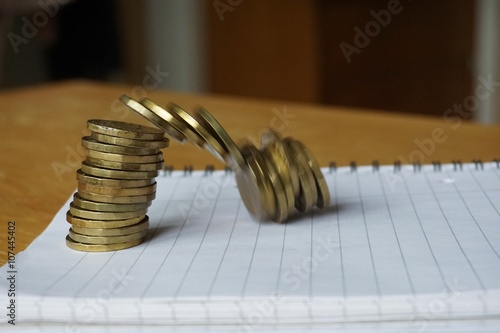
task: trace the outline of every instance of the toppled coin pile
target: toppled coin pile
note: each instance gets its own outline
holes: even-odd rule
[[[156,189],[155,177],[163,166],[163,156],[160,149],[168,146],[169,140],[164,137],[164,131],[160,129],[122,122],[105,120],[89,120],[87,125],[91,132],[90,136],[83,137],[81,141],[87,157],[77,172],[78,190],[75,194],[66,217],[71,226],[65,242],[72,249],[83,251],[108,251],[124,249],[141,243],[147,232],[149,224],[147,210],[155,197]]]
[[[328,188],[322,173],[315,159],[308,149],[300,142],[290,137],[282,139],[275,132],[270,129],[265,130],[262,136],[259,149],[252,143],[246,142],[238,147],[224,129],[212,115],[203,108],[197,108],[192,116],[176,104],[169,104],[165,109],[145,98],[139,101],[134,100],[124,95],[120,99],[123,103],[141,115],[161,129],[174,140],[183,143],[187,141],[199,147],[208,151],[231,167],[235,174],[237,183],[243,202],[250,213],[257,219],[269,219],[280,223],[285,221],[294,213],[295,209],[302,213],[310,211],[313,207],[324,208],[330,204],[330,197]]]

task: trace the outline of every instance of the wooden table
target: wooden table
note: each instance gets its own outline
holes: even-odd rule
[[[83,156],[79,147],[81,138],[86,132],[86,120],[92,118],[105,118],[147,124],[141,117],[121,105],[117,99],[122,93],[137,98],[141,92],[160,105],[172,101],[189,110],[198,104],[202,105],[215,115],[236,141],[248,137],[257,139],[262,128],[273,127],[284,136],[291,135],[303,141],[316,156],[322,166],[334,161],[339,165],[347,165],[351,160],[364,165],[376,160],[382,164],[393,163],[396,159],[405,162],[420,156],[428,163],[434,160],[449,162],[454,159],[465,161],[480,159],[487,161],[499,156],[500,126],[482,126],[477,124],[449,122],[441,118],[426,118],[373,111],[293,103],[285,101],[257,100],[218,96],[193,95],[159,91],[145,91],[142,87],[117,86],[81,81],[75,81],[0,92],[0,150],[2,154],[0,161],[0,264],[5,262],[7,249],[6,238],[8,220],[17,221],[16,239],[16,251],[24,250],[34,238],[42,232],[76,187],[75,171],[79,168]],[[191,164],[196,170],[212,163],[217,168],[223,168],[222,164],[209,154],[189,145],[182,145],[172,142],[170,147],[164,151],[166,163],[178,169]]]

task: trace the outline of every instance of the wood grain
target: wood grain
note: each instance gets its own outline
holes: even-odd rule
[[[115,119],[137,123],[148,124],[141,117],[121,106],[117,99],[122,93],[137,97],[138,87],[126,86],[115,86],[91,82],[75,81],[9,91],[0,92],[0,150],[2,154],[0,161],[0,264],[5,262],[7,248],[6,243],[7,220],[17,221],[17,251],[23,250],[38,235],[42,232],[76,187],[75,173],[81,163],[80,137],[86,133],[86,121],[91,118]],[[218,96],[191,95],[160,91],[147,92],[148,97],[160,104],[172,101],[189,110],[197,105],[202,105],[215,115],[236,141],[246,137],[257,139],[261,130],[266,127],[273,127],[284,135],[291,135],[303,141],[316,156],[322,166],[334,160],[340,165],[345,165],[354,159],[360,164],[366,164],[377,158],[382,165],[398,159],[404,161],[418,155],[424,156],[424,162],[435,160],[449,162],[453,159],[468,161],[474,158],[489,160],[499,156],[500,126],[485,126],[469,123],[455,124],[436,118],[397,115],[388,113],[345,108],[337,108],[273,100],[256,100]],[[199,170],[209,163],[218,168],[224,167],[211,155],[194,147],[171,142],[171,146],[164,151],[166,163],[178,169],[188,164]],[[440,137],[444,142],[431,144],[433,130],[444,132]],[[426,150],[434,147],[428,157],[415,141],[426,142]]]

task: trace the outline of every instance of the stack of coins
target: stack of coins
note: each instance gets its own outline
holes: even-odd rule
[[[69,247],[76,250],[97,252],[124,249],[140,244],[147,233],[149,222],[147,210],[155,197],[156,189],[155,177],[163,166],[163,156],[160,149],[167,147],[169,142],[163,131],[155,128],[115,121],[93,119],[88,121],[87,125],[91,132],[90,136],[83,137],[81,142],[87,157],[77,172],[78,190],[74,195],[73,200],[67,213],[67,220],[71,225],[66,241]]]
[[[235,173],[237,183],[243,202],[250,213],[257,219],[269,219],[280,223],[285,221],[297,210],[302,213],[310,211],[313,207],[324,208],[330,204],[330,194],[325,180],[316,160],[309,150],[299,141],[289,137],[283,139],[270,129],[266,129],[261,136],[260,149],[250,142],[245,142],[238,147],[217,120],[205,109],[199,108],[191,115],[177,105],[171,104],[164,108],[147,99],[136,101],[125,95],[120,98],[123,103],[147,119],[161,129],[173,139],[182,143],[187,141],[210,152],[216,157],[230,166]]]

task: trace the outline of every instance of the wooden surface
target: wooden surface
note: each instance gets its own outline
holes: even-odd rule
[[[79,147],[81,136],[85,134],[86,121],[91,118],[105,118],[147,124],[141,117],[121,106],[117,99],[123,93],[137,98],[138,87],[124,86],[113,86],[87,82],[67,82],[51,85],[0,92],[0,150],[2,154],[0,160],[0,264],[5,262],[7,246],[6,242],[7,222],[14,219],[17,223],[17,251],[23,250],[38,235],[42,232],[76,187],[75,172],[79,167],[83,156]],[[468,123],[451,123],[439,118],[412,117],[372,111],[318,106],[281,101],[240,99],[217,96],[201,96],[164,92],[147,92],[147,97],[160,104],[172,101],[189,110],[198,103],[213,113],[236,141],[249,136],[256,139],[261,129],[271,126],[285,135],[292,135],[305,143],[316,156],[321,165],[325,166],[331,161],[336,161],[338,165],[346,165],[353,160],[365,165],[376,159],[382,164],[391,163],[395,160],[408,161],[411,157],[424,156],[424,162],[435,160],[449,162],[453,159],[459,159],[465,162],[477,158],[487,161],[499,156],[500,127],[484,126]],[[204,168],[206,164],[214,164],[216,168],[223,168],[210,154],[190,146],[173,143],[164,152],[166,163],[178,169],[190,164],[196,169]],[[432,141],[433,133],[440,130],[444,133],[439,136],[440,142]],[[415,140],[427,143],[420,149]]]

